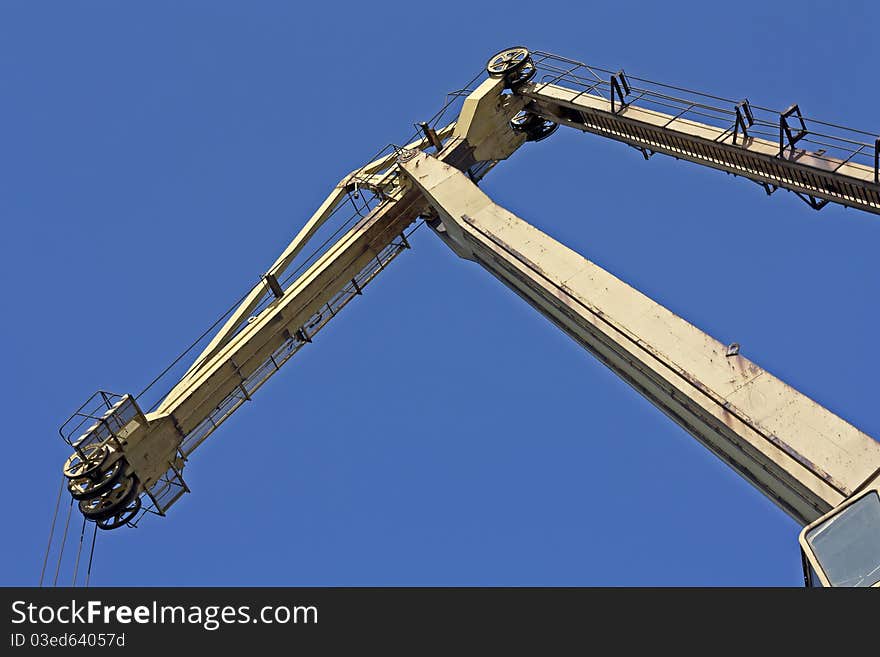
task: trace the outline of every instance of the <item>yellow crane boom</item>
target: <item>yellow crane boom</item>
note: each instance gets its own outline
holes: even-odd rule
[[[628,77],[551,54],[514,47],[495,54],[486,65],[489,77],[467,96],[456,122],[438,130],[422,123],[423,138],[394,149],[345,177],[217,332],[193,364],[153,410],[144,414],[133,397],[98,393],[61,430],[74,450],[63,469],[82,513],[106,530],[134,522],[146,497],[152,512],[164,514],[187,489],[181,471],[195,449],[407,246],[406,228],[421,216],[455,253],[484,267],[595,356],[805,527],[800,537],[808,581],[828,585],[880,585],[880,444],[740,354],[737,345],[723,344],[492,201],[477,185],[482,176],[528,141],[541,141],[562,125],[626,143],[648,158],[662,153],[753,180],[770,193],[782,188],[795,193],[816,210],[831,202],[880,215],[880,137],[805,118],[796,104],[781,112]],[[283,278],[296,257],[344,199],[362,192],[372,194],[375,206],[299,275]]]

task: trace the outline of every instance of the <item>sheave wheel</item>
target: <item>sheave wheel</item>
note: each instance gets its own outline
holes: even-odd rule
[[[514,73],[523,68],[530,59],[528,48],[518,46],[501,51],[492,56],[487,63],[486,69],[491,77],[505,77]]]
[[[121,478],[100,496],[84,499],[79,502],[79,509],[85,517],[92,520],[103,520],[113,516],[122,510],[130,503],[137,493],[138,483],[134,475]]]
[[[103,464],[109,453],[105,445],[97,443],[93,443],[82,448],[79,452],[75,452],[66,460],[63,470],[64,476],[70,479],[77,479],[95,474]]]
[[[116,512],[111,516],[103,519],[96,522],[98,528],[104,530],[111,530],[123,526],[131,521],[141,509],[141,499],[138,495],[128,506]]]
[[[124,461],[120,458],[113,463],[105,470],[92,473],[92,475],[68,480],[67,487],[72,497],[77,500],[96,497],[113,486],[118,480],[123,472]]]

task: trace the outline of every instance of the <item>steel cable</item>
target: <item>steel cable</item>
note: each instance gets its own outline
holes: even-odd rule
[[[42,587],[53,537],[58,513],[60,506],[60,500],[64,489],[65,477],[62,475],[61,485],[59,489],[58,495],[52,521],[45,555],[39,581],[39,586]]]
[[[76,581],[80,559],[82,551],[85,532],[86,523],[86,519],[84,515],[83,519],[80,537],[73,573],[72,586],[76,587]]]
[[[97,522],[95,524],[90,551],[88,566],[85,580],[84,587],[89,587],[90,576],[92,568],[95,546],[97,534]]]
[[[58,578],[62,561],[67,538],[71,514],[72,514],[73,505],[74,499],[71,497],[67,518],[59,552],[58,560],[55,574],[53,582],[53,587],[57,585]]]

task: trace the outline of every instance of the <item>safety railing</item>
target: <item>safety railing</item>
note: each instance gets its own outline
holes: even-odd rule
[[[734,143],[747,137],[758,137],[778,143],[780,156],[797,147],[809,150],[811,156],[826,162],[825,170],[835,172],[849,162],[869,168],[873,173],[873,182],[880,185],[880,134],[859,130],[804,116],[796,103],[781,111],[749,103],[747,99],[735,100],[629,75],[622,70],[614,71],[541,51],[534,51],[532,57],[538,73],[535,78],[535,92],[552,85],[574,86],[579,93],[570,100],[574,100],[585,93],[600,96],[610,101],[613,113],[618,113],[631,104],[670,115],[670,123],[682,119],[689,119],[723,129],[718,141],[731,137]]]
[[[354,298],[362,293],[363,289],[401,252],[409,246],[405,236],[402,235],[390,243],[327,303],[323,306],[304,323],[301,328],[294,332],[262,363],[225,398],[191,431],[186,434],[180,446],[181,455],[186,458],[235,411],[244,403],[276,372],[307,343],[311,342],[315,335]]]
[[[143,415],[134,399],[130,396],[101,390],[96,392],[61,425],[59,432],[63,440],[78,452],[88,445],[114,439],[123,428],[134,419]]]

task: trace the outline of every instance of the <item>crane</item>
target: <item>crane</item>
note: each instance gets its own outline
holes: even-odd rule
[[[806,118],[796,103],[782,112],[645,80],[519,45],[492,55],[476,88],[466,91],[457,119],[441,127],[438,114],[405,145],[391,145],[361,167],[343,177],[286,248],[222,322],[184,374],[151,409],[142,409],[135,395],[97,391],[59,429],[72,452],[62,468],[67,488],[83,516],[105,531],[136,524],[146,512],[163,515],[189,490],[182,472],[196,449],[398,256],[409,247],[406,229],[421,219],[458,257],[475,262],[500,280],[742,476],[803,527],[799,539],[807,586],[880,586],[880,443],[741,355],[739,345],[720,342],[493,201],[478,187],[482,177],[528,142],[544,141],[562,126],[622,142],[648,158],[664,154],[754,181],[769,195],[783,189],[795,194],[816,211],[832,203],[880,215],[880,136]],[[340,230],[297,269],[293,265],[346,200],[359,207],[357,222]]]

